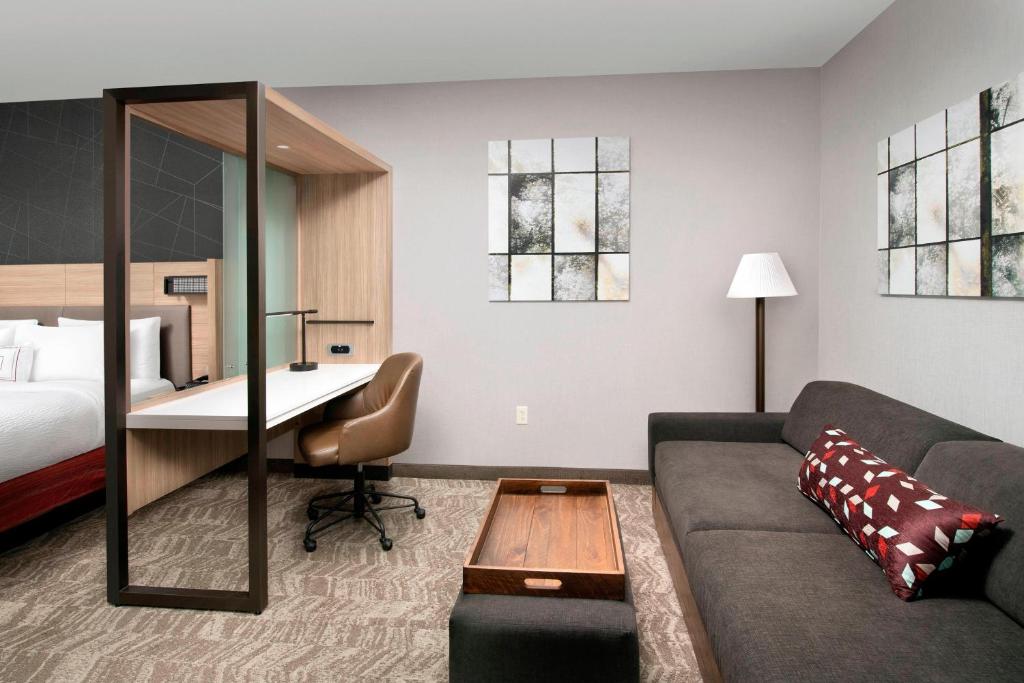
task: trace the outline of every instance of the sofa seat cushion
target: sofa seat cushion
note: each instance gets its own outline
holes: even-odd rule
[[[722,531],[691,532],[684,560],[694,595],[725,680],[744,681],[1017,681],[1024,680],[1024,629],[988,601],[940,598],[906,603],[894,598],[877,566],[843,536],[834,534]]]
[[[656,489],[668,516],[677,542],[685,555],[686,537],[691,531],[713,529],[738,529],[778,531],[840,532],[836,524],[813,503],[800,494],[797,483],[797,470],[803,456],[786,444],[689,441],[660,443],[656,449]]]

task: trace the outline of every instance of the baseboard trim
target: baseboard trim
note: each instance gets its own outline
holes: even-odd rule
[[[493,480],[501,478],[593,479],[606,480],[620,484],[650,484],[650,473],[646,470],[549,467],[513,466],[484,466],[405,463],[398,462],[391,465],[392,476],[419,478],[442,479]]]
[[[389,466],[375,465],[364,465],[364,471],[368,480],[387,481],[394,477],[402,477],[436,479],[493,480],[504,478],[590,479],[607,480],[619,484],[651,484],[650,475],[647,470],[582,468],[513,466],[483,466],[406,463],[396,462]],[[268,459],[268,472],[291,474],[297,478],[338,479],[352,479],[356,469],[354,465],[314,467],[284,459]]]
[[[357,469],[356,465],[314,467],[301,463],[296,463],[289,459],[268,459],[268,472],[291,474],[296,478],[329,479],[353,479]],[[366,479],[377,481],[388,481],[392,476],[391,466],[381,465],[364,465],[363,469]]]
[[[282,474],[292,474],[294,471],[294,467],[295,463],[291,460],[278,458],[268,458],[268,472]]]

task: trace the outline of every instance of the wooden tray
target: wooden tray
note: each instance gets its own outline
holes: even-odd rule
[[[623,600],[625,596],[625,572],[619,527],[609,481],[516,479],[500,479],[480,530],[463,566],[463,589],[465,593],[479,593]]]

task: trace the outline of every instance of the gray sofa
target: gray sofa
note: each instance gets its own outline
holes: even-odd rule
[[[1014,530],[1024,528],[1024,450],[864,388],[841,382],[814,382],[806,386],[788,413],[751,414],[657,413],[649,417],[649,467],[655,486],[654,515],[704,678],[734,681],[899,681],[1024,681],[1024,541]],[[801,458],[827,422],[839,426],[880,457],[946,495],[1002,515],[1007,520],[977,548],[972,545],[968,573],[938,596],[905,603],[893,595],[881,571],[821,510],[797,491],[797,472]]]

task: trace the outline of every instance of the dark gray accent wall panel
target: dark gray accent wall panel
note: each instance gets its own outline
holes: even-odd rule
[[[0,103],[0,264],[102,262],[102,115],[100,99]],[[183,261],[222,257],[222,154],[218,150],[138,120],[132,123],[132,183],[131,212],[133,261]]]

